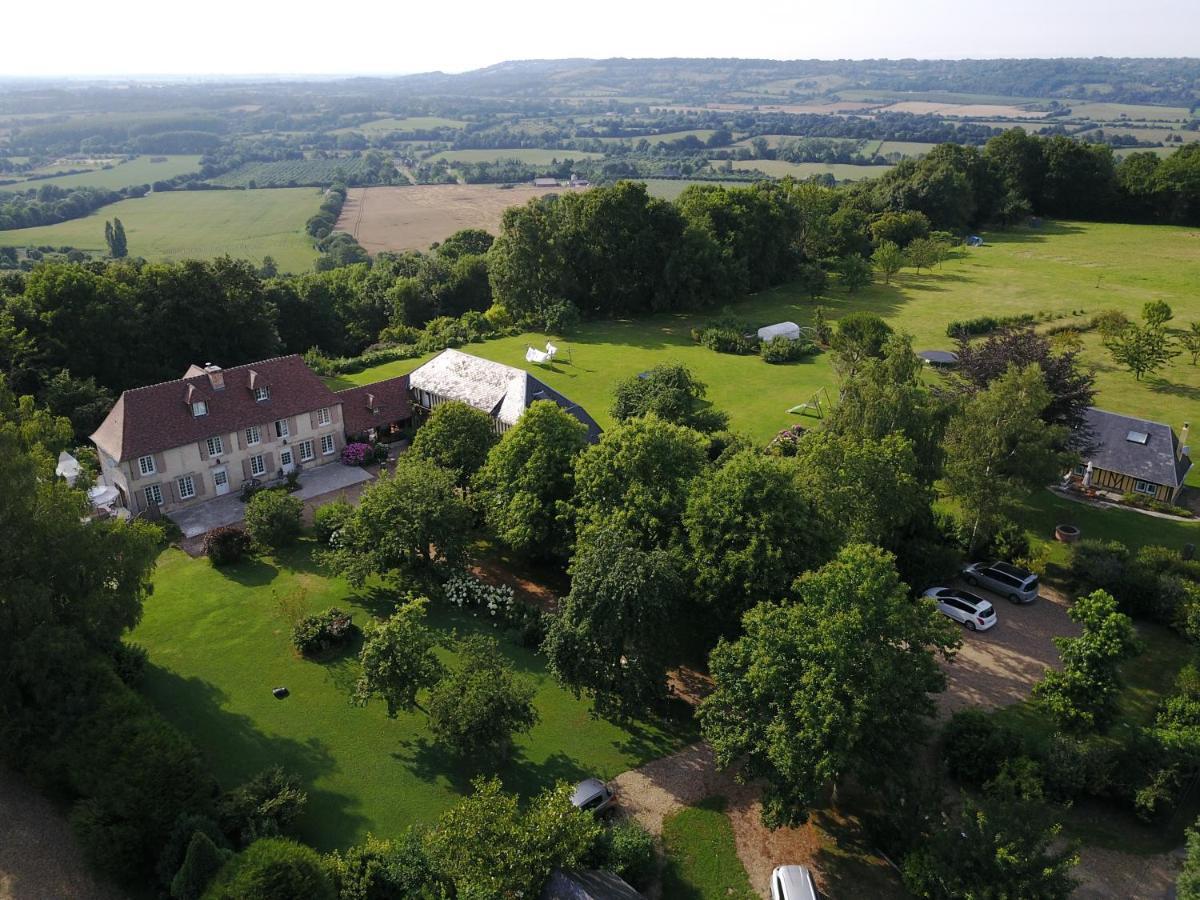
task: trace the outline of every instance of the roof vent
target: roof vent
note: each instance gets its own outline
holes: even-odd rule
[[[223,390],[225,386],[223,373],[221,367],[211,363],[208,363],[203,367],[208,376],[211,385],[214,391],[219,391]]]
[[[1126,439],[1130,442],[1144,445],[1148,443],[1149,433],[1138,431],[1128,431]]]

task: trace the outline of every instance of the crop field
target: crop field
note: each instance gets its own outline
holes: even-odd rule
[[[145,155],[107,167],[96,168],[88,172],[44,178],[0,186],[0,190],[25,190],[46,185],[54,185],[61,188],[94,187],[115,190],[125,187],[150,183],[197,171],[202,157],[198,155],[173,155],[162,157]],[[69,170],[84,167],[67,161],[56,167],[61,170]]]
[[[340,178],[352,177],[366,171],[366,162],[361,158],[346,158],[320,159],[284,160],[268,162],[252,162],[212,179],[212,183],[232,187],[249,187],[252,181],[256,187],[278,187],[325,186]]]
[[[471,149],[442,151],[430,157],[429,161],[445,160],[452,163],[456,162],[469,163],[494,162],[502,160],[515,160],[532,165],[545,165],[569,159],[601,158],[604,154],[574,150],[531,148],[514,148],[512,149]]]
[[[745,181],[724,181],[689,179],[643,179],[649,194],[660,199],[675,200],[684,190],[693,185],[717,185],[730,188],[744,188],[750,184]]]
[[[1100,122],[1120,121],[1124,119],[1160,122],[1186,121],[1191,118],[1188,108],[1099,102],[1070,103],[1070,119],[1088,119]]]
[[[104,241],[105,220],[119,217],[126,228],[129,256],[153,259],[210,258],[225,254],[258,261],[265,255],[273,256],[282,272],[301,272],[309,270],[317,254],[311,241],[303,231],[305,221],[318,209],[321,194],[309,188],[252,191],[184,191],[153,193],[143,198],[126,200],[104,207],[83,218],[42,227],[0,231],[0,246],[70,246],[97,253],[107,253]]]
[[[884,107],[879,111],[910,113],[919,115],[928,114],[962,117],[1021,118],[1041,118],[1047,113],[1031,111],[1016,105],[1004,104],[939,102],[923,100],[904,100]]]
[[[461,120],[432,116],[424,117],[407,117],[401,118],[387,117],[369,121],[358,125],[335,129],[331,133],[336,134],[356,132],[365,135],[376,135],[394,132],[406,132],[444,128],[464,129],[467,123]]]
[[[887,157],[891,154],[897,153],[904,157],[916,157],[928,152],[937,144],[921,142],[897,141],[881,141],[876,143],[872,142],[864,149],[864,153],[871,153]]]
[[[336,228],[353,235],[369,253],[410,249],[427,250],[431,245],[464,228],[482,228],[494,234],[498,231],[503,211],[511,206],[520,205],[535,197],[572,190],[568,188],[535,188],[528,184],[508,188],[487,184],[470,185],[423,185],[394,187],[390,186],[350,189]]]
[[[638,144],[643,139],[652,145],[662,142],[667,143],[693,137],[705,142],[715,133],[715,129],[692,129],[648,135],[642,135],[630,137],[610,138],[601,138],[606,142],[612,142],[627,141],[634,145]]]
[[[792,163],[780,160],[755,160],[735,161],[731,162],[734,170],[741,171],[759,171],[770,177],[780,178],[789,175],[802,180],[813,175],[831,174],[837,181],[856,180],[877,177],[891,169],[889,165],[875,166],[871,165],[835,164],[813,162],[805,163]],[[710,162],[716,169],[725,161],[715,160]]]

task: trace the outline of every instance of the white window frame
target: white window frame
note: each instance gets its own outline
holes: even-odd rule
[[[331,424],[331,416],[330,409],[326,407],[327,408],[321,408],[317,410],[317,422],[318,426],[327,426]]]
[[[149,506],[160,507],[163,505],[163,498],[160,485],[156,484],[144,487],[144,494],[146,501]]]
[[[326,434],[321,436],[321,445],[322,455],[330,455],[336,452],[336,443],[332,434]]]
[[[305,440],[298,443],[297,447],[298,451],[298,457],[300,462],[309,462],[315,459],[314,446],[312,440]]]
[[[252,477],[262,476],[266,473],[265,458],[263,454],[259,454],[250,457],[250,472]]]
[[[254,389],[255,402],[263,402],[270,399],[270,390],[268,385],[263,387],[258,387]]]
[[[246,442],[248,446],[253,446],[261,443],[261,432],[258,425],[248,427],[245,432]]]
[[[207,447],[209,456],[218,456],[223,455],[224,451],[223,444],[223,438],[220,436],[215,436],[207,439]]]
[[[208,410],[206,401],[200,400],[192,403],[192,412],[194,417],[201,417],[207,415]]]
[[[139,470],[142,476],[147,476],[156,474],[156,464],[153,455],[146,455],[139,458],[138,462]]]
[[[287,419],[284,418],[275,420],[274,425],[275,433],[278,438],[286,438],[290,436],[290,430]]]
[[[179,494],[181,500],[191,499],[196,496],[196,490],[193,477],[189,474],[181,477],[177,479],[177,486]]]
[[[1134,492],[1149,496],[1156,496],[1158,485],[1141,479],[1135,479]]]

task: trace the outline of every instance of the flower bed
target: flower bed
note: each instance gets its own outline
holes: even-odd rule
[[[507,621],[512,617],[516,603],[514,590],[506,585],[490,585],[472,576],[459,574],[450,578],[444,585],[444,592],[447,600],[457,607],[485,610],[492,616]]]
[[[367,443],[354,442],[348,444],[343,448],[340,459],[341,463],[348,466],[363,466],[375,460],[375,452],[373,447]]]

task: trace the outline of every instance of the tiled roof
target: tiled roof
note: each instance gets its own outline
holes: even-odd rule
[[[1168,425],[1101,410],[1093,407],[1087,411],[1087,422],[1096,450],[1088,459],[1096,467],[1150,482],[1173,487],[1181,485],[1191,465],[1190,457],[1178,454],[1179,444],[1173,429]],[[1144,444],[1128,439],[1131,433],[1147,436]]]
[[[218,371],[225,388],[217,390],[207,372],[193,365],[185,378],[125,391],[91,439],[99,448],[118,462],[197,442],[215,435],[232,433],[245,428],[335,405],[340,399],[311,371],[298,354],[261,361]],[[194,417],[190,403],[205,401],[208,414]],[[269,388],[269,399],[256,402],[252,386]]]
[[[345,431],[351,435],[363,433],[372,428],[409,418],[411,414],[411,405],[409,395],[409,375],[404,375],[383,381],[339,391],[336,396],[341,400]]]

